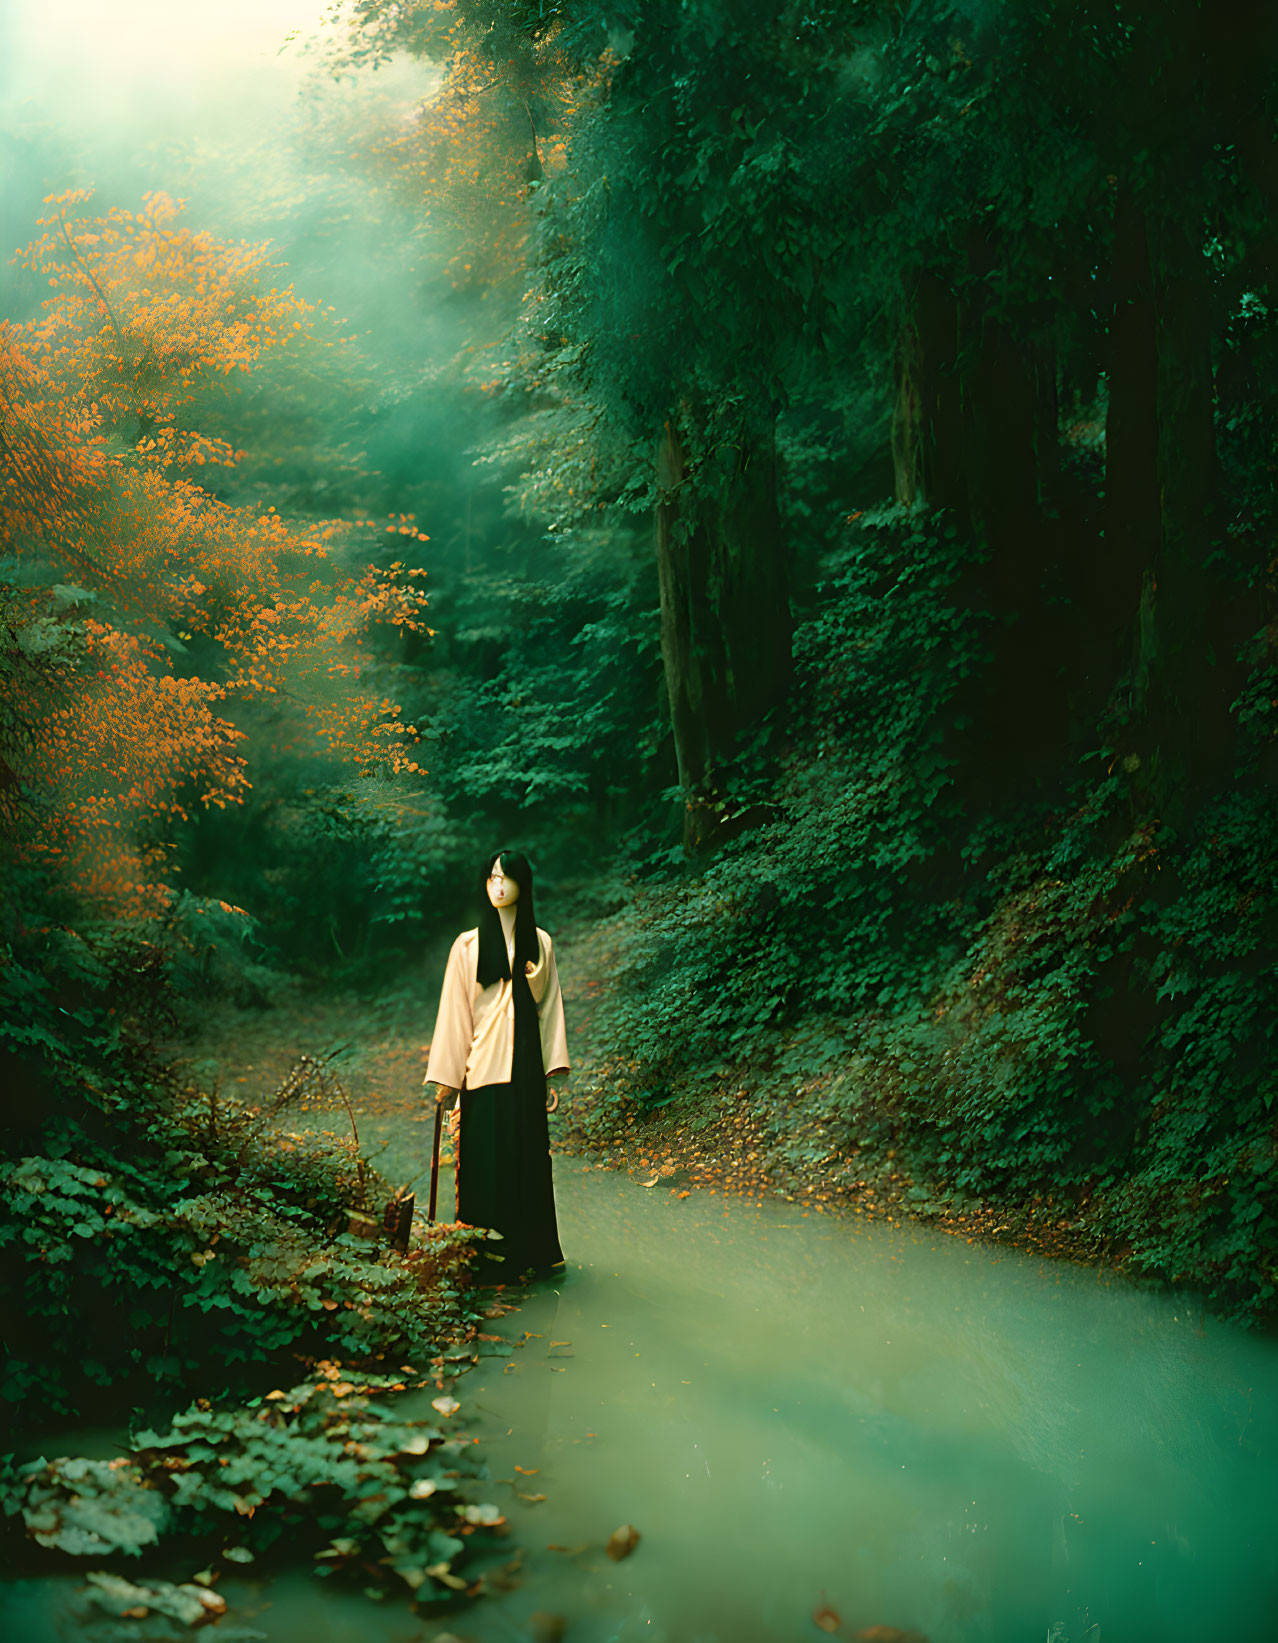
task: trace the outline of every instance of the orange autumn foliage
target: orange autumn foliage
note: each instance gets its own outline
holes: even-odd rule
[[[77,191],[50,199],[44,234],[15,259],[45,277],[52,292],[35,320],[0,323],[0,548],[26,568],[0,608],[0,640],[11,662],[0,677],[4,730],[0,815],[30,861],[54,868],[62,884],[104,911],[125,914],[154,910],[167,899],[167,835],[192,807],[238,803],[250,781],[255,743],[235,722],[238,707],[284,694],[314,748],[364,771],[412,772],[415,733],[384,689],[368,636],[377,625],[424,631],[423,572],[404,563],[353,570],[345,563],[373,522],[333,520],[304,527],[266,509],[231,505],[200,486],[191,471],[237,460],[230,443],[196,426],[232,373],[249,372],[265,352],[308,336],[311,310],[290,288],[262,287],[271,267],[264,246],[229,245],[180,224],[180,206],[162,195],[147,196],[142,212],[69,217],[89,196]],[[385,527],[416,542],[425,539],[409,518]]]
[[[304,330],[311,308],[290,289],[256,289],[270,266],[265,246],[230,245],[180,224],[181,204],[162,194],[148,194],[139,214],[115,207],[103,218],[68,218],[68,207],[89,201],[89,191],[78,190],[48,199],[55,211],[37,222],[47,232],[16,255],[17,265],[44,276],[57,295],[45,304],[43,318],[23,328],[56,400],[95,407],[107,427],[136,423],[131,453],[135,464],[196,466],[235,458],[226,442],[175,426],[199,389],[217,378],[250,371],[264,352]]]
[[[211,710],[226,694],[217,684],[155,672],[137,638],[89,619],[82,624],[82,663],[62,704],[51,707],[41,726],[39,756],[23,773],[27,784],[45,801],[52,824],[41,827],[29,841],[33,857],[68,878],[78,898],[106,910],[158,911],[166,897],[163,882],[164,846],[156,838],[140,843],[139,824],[170,813],[184,819],[188,792],[196,792],[201,803],[222,806],[238,800],[247,783],[244,760],[235,753],[242,734]]]

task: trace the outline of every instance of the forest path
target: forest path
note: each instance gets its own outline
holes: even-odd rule
[[[393,979],[377,987],[309,987],[301,983],[282,985],[270,1005],[214,1002],[162,1049],[187,1067],[202,1087],[212,1087],[250,1104],[268,1105],[303,1055],[327,1061],[352,1107],[362,1151],[394,1185],[414,1184],[423,1214],[429,1178],[432,1102],[423,1082],[447,953],[452,932],[431,943]],[[573,957],[560,967],[574,1064],[592,1055],[589,1032],[606,934],[593,926],[565,941]],[[350,1124],[342,1101],[334,1097],[291,1104],[279,1117],[282,1129],[302,1122],[349,1136]],[[551,1120],[552,1151],[577,1145],[577,1125],[569,1097]],[[441,1156],[439,1220],[453,1215],[451,1159],[446,1138]],[[573,1082],[578,1089],[590,1075],[587,1068]]]
[[[327,1059],[353,1110],[361,1149],[393,1186],[409,1185],[417,1192],[419,1218],[426,1213],[433,1107],[423,1081],[451,932],[446,932],[392,978],[376,988],[283,984],[269,1006],[215,1001],[163,1049],[188,1067],[197,1082],[251,1104],[269,1105],[302,1055]],[[696,1185],[761,1199],[770,1193],[806,1198],[801,1215],[851,1210],[851,1194],[832,1182],[804,1180],[785,1165],[768,1169],[761,1160],[767,1149],[758,1114],[749,1114],[733,1095],[689,1111],[677,1107],[650,1115],[608,1100],[607,1048],[594,1033],[595,1008],[613,964],[614,931],[606,920],[567,926],[555,936],[574,1071],[560,1108],[549,1120],[552,1153],[585,1158],[684,1199]],[[278,1117],[280,1128],[316,1127],[349,1137],[351,1124],[340,1098],[294,1102]],[[455,1213],[452,1156],[445,1136],[438,1182],[437,1220],[451,1220]],[[895,1194],[881,1190],[857,1201],[855,1214],[897,1220],[902,1212]],[[818,1118],[807,1125],[815,1136]]]
[[[1197,1307],[1086,1267],[947,1237],[937,1227],[810,1210],[779,1192],[726,1194],[656,1160],[634,1177],[562,1152],[554,1159],[564,1277],[506,1294],[519,1305],[491,1326],[518,1346],[512,1358],[484,1359],[458,1382],[458,1421],[479,1437],[523,1563],[518,1581],[449,1620],[419,1624],[297,1574],[271,1582],[257,1623],[278,1643],[379,1643],[451,1632],[480,1643],[557,1636],[551,1615],[568,1622],[568,1643],[788,1641],[809,1628],[818,1607],[843,1638],[926,1636],[933,1643],[1008,1643],[1045,1635],[1060,1643],[1114,1636],[1194,1643],[1205,1636],[1262,1636],[1278,1599],[1278,1507],[1270,1470],[1278,1438],[1278,1347],[1200,1315]],[[404,997],[328,999],[313,1009],[221,1029],[227,1087],[264,1091],[297,1048],[319,1049],[360,1031],[342,1071],[365,1140],[392,1181],[420,1176],[428,1161],[430,1106],[421,1098],[422,1050],[438,985],[404,983]],[[629,1522],[642,1538],[624,1562],[605,1556],[607,1537]],[[451,1215],[451,1170],[443,1170],[440,1217]]]
[[[922,1204],[907,1174],[894,1168],[861,1180],[858,1160],[836,1144],[840,1126],[830,1112],[822,1078],[799,1091],[726,1084],[652,1112],[611,1098],[610,1047],[596,1030],[596,1009],[615,964],[617,930],[609,919],[569,922],[555,932],[574,1072],[559,1111],[549,1120],[552,1153],[587,1158],[677,1197],[698,1189],[799,1204],[799,1215],[848,1218],[902,1227],[923,1212],[931,1229],[972,1244],[981,1240],[1090,1263],[1108,1260],[1108,1254],[1071,1225],[1071,1214],[1036,1204]],[[190,1064],[197,1079],[250,1102],[268,1102],[300,1055],[324,1056],[341,1048],[333,1068],[354,1107],[362,1145],[393,1185],[415,1184],[422,1209],[429,1180],[429,1100],[422,1083],[451,931],[446,931],[376,989],[282,987],[273,1008],[216,1003],[167,1048]],[[345,1111],[337,1100],[310,1111],[304,1122],[350,1134]],[[439,1219],[453,1215],[451,1161],[445,1141],[440,1178]],[[286,1127],[298,1118],[296,1106],[281,1120]],[[423,1127],[407,1146],[408,1124]]]

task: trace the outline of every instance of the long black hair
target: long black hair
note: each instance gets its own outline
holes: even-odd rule
[[[505,876],[518,884],[520,893],[515,905],[514,946],[515,970],[522,975],[525,962],[537,963],[540,953],[533,894],[533,870],[526,856],[517,850],[502,848],[488,857],[481,874],[482,907],[478,927],[477,981],[482,986],[489,986],[500,980],[510,979],[512,974],[499,912],[487,898],[487,883],[494,864],[500,859]]]

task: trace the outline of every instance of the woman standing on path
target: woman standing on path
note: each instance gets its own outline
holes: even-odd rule
[[[480,1247],[485,1282],[508,1282],[530,1269],[545,1274],[563,1266],[555,1215],[547,1114],[558,1106],[558,1092],[547,1098],[546,1075],[568,1072],[563,1005],[551,937],[535,923],[532,868],[523,854],[507,850],[490,857],[483,870],[485,903],[478,926],[459,935],[449,954],[425,1081],[436,1085],[436,1100],[450,1110],[461,1096],[456,1171],[457,1219],[467,1225],[494,1228],[503,1235],[501,1243]]]

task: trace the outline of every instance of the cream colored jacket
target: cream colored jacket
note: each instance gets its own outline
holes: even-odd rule
[[[512,980],[503,980],[483,988],[477,983],[478,927],[462,933],[453,944],[448,959],[424,1082],[456,1089],[510,1082],[512,1070],[515,1018]],[[568,1070],[564,1010],[552,942],[547,932],[538,926],[539,952],[537,963],[526,978],[538,1012],[543,1065],[546,1073]]]

